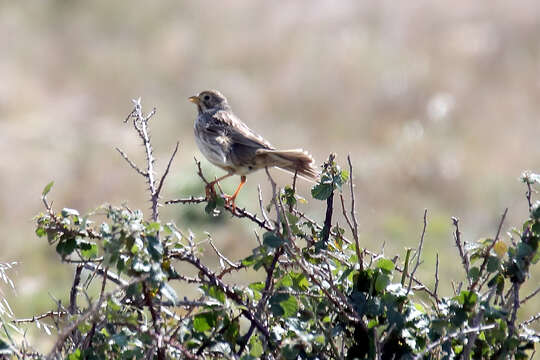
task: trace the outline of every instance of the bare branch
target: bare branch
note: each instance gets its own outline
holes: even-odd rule
[[[71,286],[70,296],[69,313],[73,314],[77,310],[77,306],[76,302],[77,298],[78,287],[80,283],[80,277],[83,267],[83,265],[78,265],[76,268],[75,275],[72,287]]]
[[[332,191],[332,192],[326,201],[326,211],[324,223],[322,233],[322,239],[321,239],[324,244],[327,244],[331,231],[332,223],[333,207],[334,191]]]
[[[493,241],[490,245],[486,250],[483,262],[482,263],[480,268],[479,273],[480,274],[476,280],[470,285],[469,290],[474,290],[480,279],[487,265],[487,264],[489,257],[491,251],[497,242],[499,238],[501,230],[503,224],[508,211],[508,208],[506,208],[503,214],[499,223],[497,232],[495,237]]]
[[[187,198],[175,199],[173,199],[165,201],[164,204],[168,205],[173,204],[197,204],[202,203],[207,201],[208,200],[204,197],[197,197],[191,196]]]
[[[423,217],[423,227],[419,244],[418,249],[416,253],[416,263],[409,277],[410,277],[409,286],[408,284],[407,295],[410,291],[414,276],[419,266],[421,261],[420,259],[426,230],[427,226],[427,209],[425,209]]]
[[[269,172],[268,167],[265,167],[265,171],[271,184],[272,190],[272,201],[274,204],[277,218],[276,227],[275,231],[279,232],[281,222],[281,214],[278,208],[278,204],[277,199],[278,197],[277,186],[275,182],[271,176]]]
[[[439,284],[439,255],[440,254],[436,253],[436,265],[435,280],[435,284],[433,293],[436,295],[437,295],[438,288]]]
[[[266,224],[271,224],[271,221],[270,221],[266,212],[264,208],[262,196],[261,186],[259,184],[258,187],[258,195],[259,205],[261,212],[262,215]]]
[[[49,311],[49,312],[29,318],[15,319],[11,321],[11,322],[15,324],[26,323],[30,323],[38,321],[43,319],[46,318],[63,317],[68,315],[70,314],[66,311]]]
[[[176,145],[174,150],[170,158],[163,175],[162,176],[160,180],[155,194],[153,195],[157,198],[159,198],[160,193],[165,180],[169,172],[171,164],[178,150],[179,144],[179,142],[176,142]]]
[[[363,269],[363,262],[360,250],[359,240],[358,233],[358,225],[356,217],[355,199],[354,188],[353,166],[351,160],[349,153],[347,157],[349,168],[349,176],[351,199],[351,209],[350,211],[353,224],[351,227],[351,229],[355,243],[356,251],[360,268]]]
[[[128,155],[119,148],[117,147],[115,147],[115,148],[126,161],[135,171],[144,177],[147,177],[148,175],[145,171],[139,168],[128,156]]]
[[[520,324],[519,325],[520,328],[527,326],[540,319],[540,313],[537,313],[529,318],[529,319],[525,321]]]
[[[535,296],[540,292],[540,287],[537,288],[537,289],[532,292],[532,293],[527,296],[522,300],[521,300],[520,304],[523,304]]]
[[[202,179],[206,186],[210,184],[208,180],[204,177],[201,167],[201,165],[200,161],[197,160],[197,158],[194,158],[197,168],[197,175]]]
[[[462,260],[462,262],[466,275],[467,278],[470,284],[470,279],[468,275],[469,273],[469,269],[470,265],[469,260],[469,256],[465,248],[464,243],[462,245],[461,238],[461,233],[459,229],[459,219],[455,217],[451,217],[452,221],[455,228],[454,237],[455,242],[458,249],[459,255]]]

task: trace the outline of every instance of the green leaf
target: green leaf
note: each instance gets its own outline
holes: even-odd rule
[[[213,215],[217,205],[216,203],[216,199],[214,198],[210,198],[212,199],[209,199],[206,206],[205,207],[205,212],[210,215]]]
[[[219,208],[224,208],[225,204],[225,199],[222,197],[217,197],[215,201],[216,201],[216,207]]]
[[[56,249],[57,253],[62,256],[64,257],[72,253],[75,249],[77,244],[75,238],[69,238],[66,240],[62,241],[62,240],[57,244]]]
[[[292,273],[291,271],[290,275],[293,281],[293,289],[299,291],[304,291],[308,289],[310,284],[305,275],[301,273]]]
[[[79,212],[75,209],[67,208],[63,208],[61,211],[61,215],[64,217],[73,216],[80,216]]]
[[[236,343],[236,341],[238,338],[240,334],[240,322],[238,317],[236,317],[229,325],[226,330],[224,336],[227,341],[232,344]]]
[[[314,186],[311,190],[312,197],[319,200],[325,200],[329,198],[333,191],[333,184],[331,183],[319,183]]]
[[[279,317],[288,318],[296,315],[298,311],[298,303],[295,297],[287,294],[279,293],[272,296],[269,300],[270,308],[274,316]]]
[[[161,294],[167,299],[175,304],[178,302],[178,298],[176,293],[174,289],[168,284],[164,282],[160,289]]]
[[[95,244],[90,244],[90,247],[87,249],[81,250],[81,253],[85,258],[90,259],[94,258],[98,256],[98,246]]]
[[[146,226],[146,231],[152,233],[153,233],[157,232],[161,230],[161,224],[158,222],[149,222]]]
[[[290,275],[288,274],[284,276],[275,284],[275,287],[276,289],[285,288],[291,287],[293,285],[293,281]]]
[[[68,360],[79,360],[83,359],[82,356],[81,351],[80,349],[76,349],[74,352],[68,355]]]
[[[537,264],[539,262],[540,258],[540,245],[537,250],[535,255],[534,256],[531,261],[532,264]]]
[[[215,286],[211,286],[208,288],[207,295],[217,300],[221,303],[224,304],[226,299],[225,293],[222,290]]]
[[[154,261],[158,261],[162,260],[163,250],[164,252],[163,246],[158,237],[153,235],[151,235],[146,237],[147,247],[147,249],[151,256]]]
[[[195,331],[202,332],[208,331],[212,329],[215,325],[216,323],[216,314],[213,312],[204,312],[206,313],[201,313],[194,316],[193,321],[193,327]]]
[[[43,228],[40,227],[36,228],[35,232],[38,237],[42,237],[46,235],[46,230]]]
[[[520,242],[517,247],[516,257],[527,257],[531,255],[533,251],[533,249],[527,244],[523,242]]]
[[[475,292],[470,291],[466,290],[464,290],[460,292],[460,293],[457,297],[457,301],[463,306],[465,310],[471,310],[477,302],[478,296]]]
[[[376,279],[375,284],[375,290],[380,293],[381,292],[383,292],[390,283],[391,281],[390,277],[386,274],[379,274]]]
[[[84,321],[77,325],[77,327],[78,331],[83,334],[84,334],[88,333],[91,329],[92,328],[92,324],[85,321]]]
[[[539,221],[535,221],[531,228],[532,232],[537,236],[539,236],[540,234],[540,223]]]
[[[393,262],[390,260],[383,258],[382,258],[377,261],[376,267],[380,269],[384,272],[389,274],[390,273],[393,271],[395,266]]]
[[[127,345],[128,341],[127,336],[121,333],[119,334],[114,334],[112,337],[112,339],[113,343],[121,348],[123,348]]]
[[[150,271],[151,270],[151,266],[148,262],[143,260],[138,257],[134,257],[133,259],[132,266],[133,271],[141,273],[146,273]]]
[[[480,275],[480,271],[478,267],[471,267],[469,271],[468,276],[472,281],[476,281],[479,277]]]
[[[275,234],[271,232],[266,232],[263,236],[263,244],[271,248],[277,248],[281,246],[284,242],[284,240],[279,237]]]
[[[500,262],[499,258],[496,256],[489,256],[487,263],[487,268],[486,268],[489,273],[494,272],[498,270]]]
[[[265,284],[266,283],[260,282],[256,282],[251,284],[247,287],[253,291],[253,299],[256,300],[260,300],[262,297],[262,291],[264,290]]]
[[[249,343],[250,343],[250,355],[257,359],[261,357],[263,355],[264,349],[262,345],[262,343],[258,335],[254,336],[252,336]]]
[[[347,182],[349,178],[349,174],[348,170],[342,170],[341,173],[341,178],[343,183],[346,183]]]
[[[44,188],[42,192],[42,196],[45,197],[50,191],[54,184],[54,181],[52,181],[48,183]]]

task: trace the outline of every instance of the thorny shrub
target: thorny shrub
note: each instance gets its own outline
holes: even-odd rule
[[[146,167],[140,168],[118,149],[127,162],[148,182],[152,214],[119,206],[105,205],[86,215],[68,207],[56,212],[47,200],[52,183],[45,188],[42,195],[45,211],[36,217],[36,234],[55,247],[61,261],[74,266],[74,279],[70,292],[50,312],[25,319],[1,317],[4,333],[0,341],[0,350],[5,358],[131,359],[166,358],[204,359],[471,359],[527,359],[540,335],[528,327],[540,317],[537,313],[521,323],[516,322],[520,306],[538,293],[522,298],[520,288],[528,278],[530,267],[539,260],[540,203],[533,200],[534,187],[540,183],[540,175],[524,173],[530,216],[519,229],[512,230],[508,238],[501,233],[506,213],[502,216],[495,237],[465,245],[461,238],[458,219],[453,218],[456,258],[462,263],[466,276],[454,289],[454,297],[440,297],[437,267],[435,287],[430,289],[414,276],[419,265],[427,221],[427,210],[424,214],[424,225],[417,251],[407,250],[404,261],[392,260],[360,247],[354,205],[352,166],[349,158],[347,171],[340,168],[333,154],[323,165],[320,178],[312,190],[313,206],[325,206],[325,219],[319,223],[298,210],[295,184],[279,189],[268,174],[274,194],[267,208],[260,203],[261,215],[230,207],[218,196],[212,198],[192,197],[166,201],[169,206],[188,206],[195,203],[205,203],[209,217],[223,211],[252,222],[261,227],[262,237],[250,256],[234,261],[227,258],[212,244],[221,265],[217,270],[208,266],[196,240],[159,216],[161,188],[177,149],[177,145],[161,178],[156,179],[148,123],[155,111],[144,116],[139,101],[135,101],[135,107],[128,117],[145,146]],[[19,345],[11,333],[31,322],[55,334],[54,345],[48,355],[35,352],[26,342]],[[227,274],[248,268],[262,274],[262,280],[242,286],[227,280]],[[178,296],[185,284],[196,285],[203,295],[192,299]],[[346,219],[347,229],[340,227],[333,221],[335,203]],[[193,267],[199,275],[190,278],[176,270],[183,263]],[[207,183],[197,162],[199,177]],[[96,220],[104,215],[106,220],[100,223]],[[276,215],[271,221],[268,210]]]

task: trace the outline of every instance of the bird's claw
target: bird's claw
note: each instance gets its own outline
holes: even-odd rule
[[[236,211],[236,207],[235,200],[236,196],[224,195],[225,201],[226,206],[227,206],[231,207],[232,213],[235,213]]]

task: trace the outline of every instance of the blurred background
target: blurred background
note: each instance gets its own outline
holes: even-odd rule
[[[72,279],[72,268],[60,265],[53,248],[34,235],[33,216],[43,210],[40,200],[42,188],[53,179],[55,184],[49,196],[55,208],[70,207],[87,212],[106,202],[148,210],[144,184],[113,148],[117,145],[141,165],[145,156],[132,128],[122,122],[132,108],[131,99],[140,97],[147,111],[157,106],[157,114],[151,122],[158,169],[162,170],[177,140],[181,145],[165,190],[164,199],[203,194],[203,187],[196,174],[194,155],[202,161],[207,176],[224,174],[208,164],[195,146],[192,129],[197,110],[186,98],[210,87],[224,92],[237,116],[279,148],[306,148],[321,162],[333,151],[344,166],[350,152],[355,170],[357,201],[362,243],[369,249],[404,257],[404,248],[417,246],[422,227],[422,213],[427,207],[429,224],[420,276],[432,285],[436,252],[441,255],[441,284],[463,276],[452,236],[451,215],[459,218],[464,241],[494,236],[505,207],[510,209],[503,230],[520,225],[527,215],[525,188],[518,178],[524,169],[540,172],[540,4],[536,1],[479,3],[466,1],[428,2],[289,1],[285,2],[213,1],[112,2],[103,0],[91,2],[53,1],[31,2],[0,1],[0,246],[0,262],[20,261],[13,275],[18,290],[12,301],[17,316],[25,317],[51,308],[54,298],[65,298]],[[173,219],[184,231],[189,227],[201,240],[208,229],[223,252],[234,260],[247,256],[255,245],[255,227],[225,216],[215,219],[204,214],[204,206],[174,206],[163,209],[162,219]],[[257,185],[261,185],[267,202],[270,186],[263,171],[250,176],[236,203],[258,212]],[[312,200],[301,207],[315,218],[322,219],[322,203]],[[272,171],[281,186],[291,183],[290,175]],[[300,183],[299,193],[309,199],[310,183]],[[237,178],[225,181],[226,189],[235,189]],[[528,303],[529,314],[538,309],[539,301]],[[442,295],[451,295],[450,288],[443,288]]]

